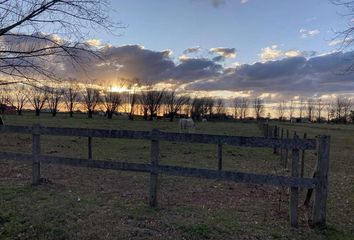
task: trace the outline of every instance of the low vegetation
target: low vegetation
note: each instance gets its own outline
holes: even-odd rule
[[[281,123],[280,126],[299,133],[307,132],[310,139],[320,134],[327,134],[332,136],[328,214],[328,228],[321,231],[310,229],[307,223],[311,209],[300,206],[300,228],[294,229],[289,228],[288,213],[288,189],[190,178],[161,176],[161,188],[158,208],[153,209],[148,206],[148,194],[149,174],[43,165],[42,173],[45,183],[35,187],[30,185],[31,165],[0,160],[0,239],[354,239],[354,208],[353,141],[354,125],[306,124],[291,124]],[[178,131],[178,124],[167,119],[160,121],[130,121],[125,118],[117,117],[111,120],[95,115],[90,120],[84,115],[76,115],[74,119],[65,114],[58,113],[57,117],[53,118],[48,114],[42,114],[39,118],[25,112],[23,116],[8,115],[4,116],[4,123],[14,125],[30,125],[37,123],[47,126],[142,130],[150,130],[156,127],[163,131]],[[224,166],[226,170],[287,175],[289,171],[284,171],[279,164],[279,156],[272,154],[272,149],[253,149],[224,146]],[[162,164],[217,169],[216,146],[201,144],[166,143],[162,142],[160,156]],[[142,141],[111,139],[93,139],[93,158],[101,160],[111,160],[150,163],[150,141]],[[87,157],[87,139],[76,137],[58,137],[44,136],[42,142],[42,154],[59,156]],[[244,122],[200,122],[196,125],[198,133],[253,136],[260,136],[261,133],[254,122]],[[29,135],[15,134],[2,134],[1,139],[7,139],[0,144],[0,151],[23,152],[31,152],[31,140]],[[316,156],[311,152],[306,155],[306,175],[311,176]],[[301,193],[303,202],[305,192]]]

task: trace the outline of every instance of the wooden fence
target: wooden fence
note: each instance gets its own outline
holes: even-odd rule
[[[290,222],[293,227],[298,227],[298,215],[299,189],[313,189],[315,194],[312,221],[314,226],[324,226],[326,222],[326,210],[330,137],[326,136],[320,136],[315,139],[283,139],[259,137],[232,136],[199,134],[194,134],[163,132],[155,129],[150,132],[144,131],[110,130],[42,127],[36,124],[31,127],[19,126],[0,126],[0,133],[9,133],[32,134],[32,154],[28,154],[5,152],[0,152],[0,160],[30,161],[32,165],[32,185],[40,184],[40,170],[41,164],[57,164],[84,167],[150,173],[149,205],[156,208],[158,201],[158,179],[159,174],[222,180],[255,184],[260,184],[286,187],[290,187]],[[241,147],[258,147],[276,149],[284,149],[292,151],[292,167],[291,176],[283,176],[227,171],[223,170],[222,148],[224,144]],[[159,141],[185,142],[194,143],[214,144],[218,146],[216,162],[219,167],[215,170],[163,165],[159,163]],[[96,160],[92,160],[92,138],[112,138],[135,139],[143,139],[151,141],[151,163],[147,164]],[[88,159],[60,157],[41,155],[41,135],[73,136],[88,137],[88,151]],[[318,154],[317,173],[314,178],[299,178],[299,151],[317,149]]]

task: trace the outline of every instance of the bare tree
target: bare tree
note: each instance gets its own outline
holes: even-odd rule
[[[52,87],[48,88],[48,105],[53,117],[55,117],[57,114],[59,105],[63,95],[63,90],[60,88],[59,88]]]
[[[205,98],[200,98],[194,97],[191,104],[191,110],[190,108],[191,114],[191,118],[192,116],[193,120],[199,121],[200,120],[208,114],[207,99]]]
[[[280,101],[282,102],[279,102],[277,107],[278,115],[279,120],[284,120],[285,111],[286,107],[286,105],[285,101]]]
[[[212,118],[214,106],[215,105],[215,101],[214,99],[210,97],[205,97],[207,98],[203,98],[202,101],[203,110],[202,114],[204,117],[208,115],[210,119]]]
[[[220,116],[220,115],[225,113],[225,105],[223,99],[219,98],[217,100],[216,98],[215,111],[218,116]]]
[[[240,108],[241,112],[240,119],[245,119],[247,117],[249,108],[249,100],[246,98],[242,98],[241,101]]]
[[[291,120],[294,116],[294,102],[292,99],[289,104],[289,109],[288,107],[289,115],[289,119]]]
[[[254,101],[253,105],[255,113],[256,119],[259,120],[262,115],[264,111],[264,102],[263,100],[259,98],[255,98]]]
[[[14,92],[14,106],[16,107],[17,113],[18,115],[22,115],[23,109],[28,100],[27,96],[28,92],[27,90],[26,92],[25,86],[21,84],[22,85],[16,85],[13,92]]]
[[[317,122],[321,122],[321,116],[322,118],[321,114],[325,106],[325,105],[320,97],[318,100],[317,98],[316,104],[317,118]]]
[[[73,84],[71,84],[65,89],[63,93],[64,101],[66,108],[69,113],[70,117],[73,117],[74,112],[75,108],[78,103],[79,99],[79,91],[77,86]]]
[[[53,59],[57,62],[70,59],[73,64],[83,63],[84,58],[89,59],[88,55],[93,56],[97,56],[97,51],[91,47],[91,45],[81,41],[90,35],[90,29],[102,28],[109,31],[118,27],[119,25],[109,20],[109,13],[111,8],[106,0],[23,0],[19,1],[9,0],[0,1],[0,40],[1,44],[0,53],[0,73],[8,76],[11,80],[0,80],[0,85],[21,82],[32,85],[45,78],[57,79],[53,70],[54,66]],[[50,33],[44,33],[44,30],[50,30]]]
[[[305,103],[303,99],[301,99],[299,103],[299,108],[298,106],[299,114],[299,118],[302,119],[303,117],[303,115],[305,111],[306,107]]]
[[[92,118],[93,116],[93,114],[96,108],[101,101],[100,91],[97,89],[90,87],[86,87],[83,92],[82,94],[84,105],[85,108],[88,114],[88,118]]]
[[[7,103],[8,105],[11,101],[11,98],[9,94],[9,90],[3,86],[4,87],[0,88],[0,113],[3,114],[4,114],[6,109]]]
[[[149,114],[149,120],[153,120],[153,117],[157,116],[157,114],[163,102],[163,99],[165,95],[165,91],[163,90],[154,90],[150,88],[146,90],[141,92],[140,99],[140,104],[142,105],[144,113],[144,118],[147,119],[147,114]]]
[[[112,119],[113,115],[118,109],[122,101],[121,98],[120,94],[117,92],[113,92],[110,90],[106,91],[105,91],[102,98],[103,102],[103,107],[104,105],[107,116],[108,119]]]
[[[327,122],[330,122],[331,119],[335,117],[335,110],[334,105],[331,101],[327,101],[329,102],[325,103],[325,110],[327,114]]]
[[[313,117],[315,109],[315,103],[313,99],[308,99],[307,102],[307,114],[309,121],[313,121]]]
[[[28,98],[29,101],[35,111],[35,115],[40,117],[40,113],[41,111],[48,99],[48,89],[46,88],[33,87],[30,92]]]
[[[349,114],[352,106],[352,103],[350,99],[348,98],[344,98],[343,101],[343,109],[344,117],[343,115],[344,119],[344,123],[347,123],[349,118]]]
[[[340,31],[336,31],[336,39],[340,41],[342,43],[341,44],[340,48],[344,49],[352,46],[354,39],[354,24],[353,20],[354,12],[354,1],[352,0],[331,0],[331,1],[334,5],[344,7],[345,10],[346,8],[346,12],[341,15],[347,18],[347,24],[345,29]],[[353,64],[350,68],[350,70],[353,70]]]
[[[335,105],[335,113],[337,121],[341,121],[341,120],[343,116],[344,102],[343,98],[338,97],[336,100]]]
[[[234,114],[234,118],[236,119],[240,117],[241,115],[241,99],[239,98],[235,98],[233,101]]]
[[[165,98],[165,102],[169,116],[171,123],[177,114],[182,108],[185,105],[189,104],[190,98],[185,96],[177,96],[175,89],[174,91],[166,92]]]
[[[122,94],[122,105],[124,112],[128,114],[129,121],[130,120],[134,120],[135,113],[136,111],[136,107],[138,103],[139,97],[137,92],[135,88],[133,88],[128,91],[123,93]]]

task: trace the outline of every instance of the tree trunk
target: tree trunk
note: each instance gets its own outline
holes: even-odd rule
[[[55,117],[56,117],[57,111],[55,109],[52,113],[52,116]]]
[[[173,122],[175,114],[174,113],[170,113],[170,122]]]
[[[69,113],[71,118],[73,117],[73,111],[71,109]]]
[[[107,119],[112,119],[113,117],[113,111],[107,111]]]
[[[40,116],[40,109],[35,109],[35,116]]]
[[[88,112],[88,118],[92,118],[93,116],[93,112],[94,111],[90,110]]]
[[[20,117],[22,114],[22,109],[19,109],[17,112]]]
[[[148,115],[147,117],[148,113],[147,115],[147,110],[144,110],[143,117],[144,120],[147,120]]]

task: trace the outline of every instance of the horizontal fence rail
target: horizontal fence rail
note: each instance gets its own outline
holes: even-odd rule
[[[234,146],[247,147],[281,148],[288,149],[297,149],[301,150],[305,149],[312,150],[316,149],[316,139],[284,139],[256,137],[235,136],[200,134],[177,133],[169,132],[159,132],[159,140],[161,141],[184,142],[210,144],[226,144]],[[39,127],[39,135],[75,136],[82,137],[109,138],[140,139],[151,140],[151,132],[145,131],[115,130],[95,129],[72,128]],[[0,126],[0,133],[23,133],[32,134],[32,127],[14,126]]]
[[[156,129],[149,131],[111,130],[99,129],[69,128],[42,127],[38,125],[30,126],[0,126],[0,133],[32,134],[32,154],[28,154],[5,152],[0,152],[0,160],[12,160],[32,163],[32,182],[35,186],[40,183],[40,164],[52,164],[104,169],[150,173],[149,205],[156,208],[159,179],[159,174],[163,174],[173,176],[192,177],[208,179],[214,179],[245,183],[277,186],[290,188],[290,197],[289,202],[290,214],[289,214],[291,226],[298,227],[298,213],[299,189],[309,189],[315,193],[312,219],[314,226],[324,226],[326,221],[326,210],[330,136],[320,136],[315,139],[301,139],[297,137],[290,139],[281,139],[274,137],[255,137],[233,136],[202,134],[194,134],[163,132]],[[223,170],[222,148],[224,144],[241,147],[259,147],[277,149],[285,149],[292,152],[291,176],[280,176],[269,174],[257,174]],[[217,170],[164,165],[159,163],[160,153],[159,155],[160,141],[181,142],[211,144],[217,146]],[[92,138],[107,138],[147,140],[151,141],[151,164],[98,160],[94,160],[92,154]],[[84,137],[88,138],[88,159],[49,156],[41,154],[41,135],[70,136]],[[313,178],[301,178],[299,166],[300,162],[299,155],[299,150],[313,150],[317,149],[318,157],[316,171]]]
[[[156,171],[162,174],[174,176],[180,176],[213,179],[259,184],[288,187],[296,187],[313,189],[316,185],[316,180],[311,178],[305,178],[301,179],[296,177],[291,177],[271,175],[247,173],[231,171],[224,171],[204,169],[193,168],[163,165],[156,166]],[[126,171],[147,172],[151,172],[153,168],[150,164],[132,163],[113,161],[91,160],[76,158],[57,157],[41,155],[39,158],[41,164],[50,164],[67,165],[72,166],[105,169]],[[0,152],[0,160],[10,160],[26,162],[32,162],[34,157],[30,154],[20,154],[16,153]]]

